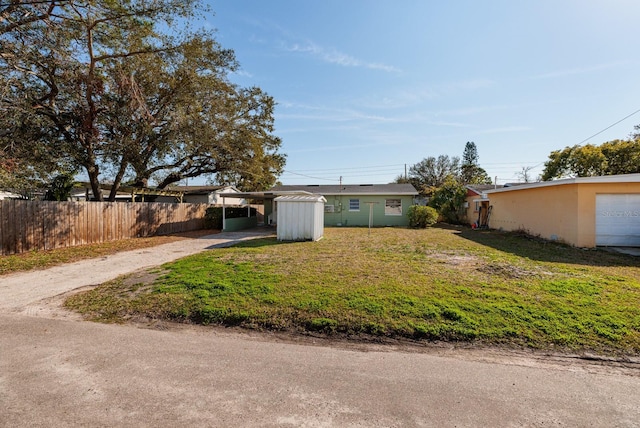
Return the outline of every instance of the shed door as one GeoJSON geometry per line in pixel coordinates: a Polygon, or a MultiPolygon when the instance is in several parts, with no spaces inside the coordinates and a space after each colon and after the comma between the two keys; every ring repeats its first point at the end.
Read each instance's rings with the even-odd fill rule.
{"type": "Polygon", "coordinates": [[[601,194],[596,196],[596,246],[627,246],[640,247],[640,194],[601,194]]]}

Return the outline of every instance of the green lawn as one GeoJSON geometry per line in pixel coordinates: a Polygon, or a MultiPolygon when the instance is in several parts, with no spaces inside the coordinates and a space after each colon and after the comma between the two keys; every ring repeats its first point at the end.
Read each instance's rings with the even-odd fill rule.
{"type": "Polygon", "coordinates": [[[368,339],[384,336],[428,340],[465,341],[537,348],[633,355],[640,355],[640,266],[637,258],[602,251],[578,249],[511,234],[455,228],[436,227],[424,230],[396,228],[372,229],[370,236],[366,228],[326,228],[324,239],[318,242],[280,243],[274,239],[254,240],[230,248],[213,250],[183,259],[142,275],[119,279],[70,298],[65,304],[95,320],[114,322],[144,318],[316,333],[368,339]]]}

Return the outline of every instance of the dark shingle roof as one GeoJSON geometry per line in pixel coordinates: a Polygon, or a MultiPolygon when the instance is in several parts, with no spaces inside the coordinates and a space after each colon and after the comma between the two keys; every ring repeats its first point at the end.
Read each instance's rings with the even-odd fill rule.
{"type": "Polygon", "coordinates": [[[354,195],[358,194],[365,195],[417,195],[418,193],[412,185],[407,183],[399,184],[394,183],[392,184],[385,184],[337,185],[281,185],[273,187],[270,191],[276,192],[279,191],[302,191],[324,195],[337,195],[341,194],[350,195],[354,195]]]}

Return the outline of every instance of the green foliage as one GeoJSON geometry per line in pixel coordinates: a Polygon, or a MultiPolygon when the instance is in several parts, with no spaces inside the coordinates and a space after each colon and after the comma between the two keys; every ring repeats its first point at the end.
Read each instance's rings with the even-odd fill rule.
{"type": "Polygon", "coordinates": [[[462,165],[478,165],[479,157],[476,145],[474,142],[467,142],[464,149],[462,159],[462,165]]]}
{"type": "Polygon", "coordinates": [[[542,175],[542,180],[546,181],[566,177],[582,177],[623,174],[640,173],[640,139],[634,140],[616,140],[604,143],[599,146],[589,144],[582,146],[577,145],[552,152],[549,156],[549,160],[545,164],[545,168],[542,175]]]}
{"type": "Polygon", "coordinates": [[[437,158],[433,157],[429,157],[410,167],[409,172],[409,180],[421,195],[431,195],[435,189],[443,185],[449,177],[457,177],[460,169],[460,159],[457,157],[450,157],[446,155],[441,155],[437,158]]]}
{"type": "Polygon", "coordinates": [[[211,229],[222,230],[223,226],[222,207],[210,207],[205,210],[204,225],[205,229],[211,229]]]}
{"type": "Polygon", "coordinates": [[[153,181],[160,189],[188,177],[216,176],[250,190],[263,189],[273,183],[284,167],[285,157],[277,152],[282,141],[273,134],[274,99],[257,87],[244,88],[229,82],[228,74],[239,68],[234,53],[218,45],[213,32],[191,32],[182,25],[207,10],[199,0],[134,0],[122,2],[99,0],[80,5],[70,2],[14,2],[1,13],[0,24],[0,121],[0,182],[17,170],[30,178],[51,175],[68,170],[85,170],[96,200],[102,200],[101,180],[113,181],[110,197],[113,201],[122,180],[145,186],[153,181]]]}
{"type": "MultiPolygon", "coordinates": [[[[208,207],[205,212],[204,222],[206,229],[214,229],[221,230],[223,227],[223,207],[208,207]]],[[[227,218],[240,218],[247,217],[247,208],[237,207],[226,207],[225,216],[227,218]]],[[[251,206],[250,211],[250,216],[254,218],[257,214],[257,210],[251,206]]]]}
{"type": "Polygon", "coordinates": [[[429,206],[435,208],[438,212],[447,222],[455,224],[461,223],[464,215],[464,203],[466,199],[466,192],[465,187],[456,181],[453,177],[449,177],[442,186],[437,189],[433,194],[429,202],[429,206]]]}
{"type": "Polygon", "coordinates": [[[431,226],[437,222],[438,218],[438,214],[437,210],[432,207],[426,206],[413,205],[409,207],[407,214],[409,221],[411,227],[421,228],[425,228],[431,226]]]}
{"type": "Polygon", "coordinates": [[[73,189],[75,183],[73,175],[69,174],[60,174],[53,179],[48,190],[46,192],[45,196],[45,200],[52,201],[66,201],[70,198],[72,189],[73,189]]]}
{"type": "Polygon", "coordinates": [[[404,184],[411,183],[411,180],[403,175],[400,175],[396,176],[392,183],[400,184],[404,184]]]}
{"type": "Polygon", "coordinates": [[[491,180],[485,170],[478,165],[479,157],[477,148],[474,142],[467,142],[463,153],[460,171],[460,181],[464,184],[491,184],[491,180]]]}

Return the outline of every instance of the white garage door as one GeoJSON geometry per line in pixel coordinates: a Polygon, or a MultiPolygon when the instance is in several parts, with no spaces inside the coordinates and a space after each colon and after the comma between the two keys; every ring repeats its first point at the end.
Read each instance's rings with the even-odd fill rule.
{"type": "Polygon", "coordinates": [[[640,247],[640,194],[601,194],[596,196],[596,246],[629,246],[640,247]]]}

